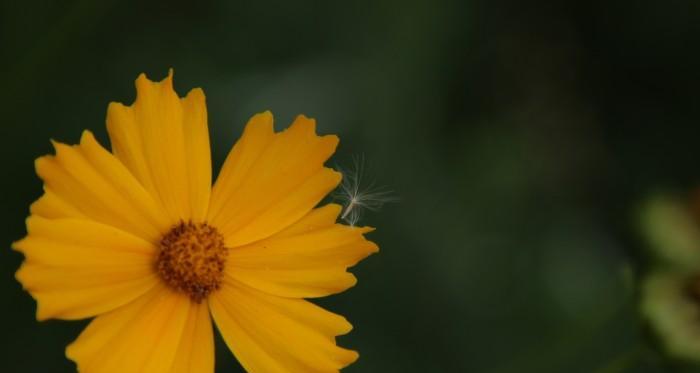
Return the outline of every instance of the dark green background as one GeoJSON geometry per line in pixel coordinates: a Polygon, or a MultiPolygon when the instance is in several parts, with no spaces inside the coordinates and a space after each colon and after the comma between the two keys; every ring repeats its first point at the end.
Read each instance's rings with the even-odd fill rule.
{"type": "MultiPolygon", "coordinates": [[[[3,1],[0,10],[0,121],[2,178],[0,239],[7,248],[0,259],[0,372],[71,372],[75,366],[63,357],[64,346],[75,338],[86,322],[35,322],[33,301],[13,278],[22,256],[8,249],[12,241],[22,237],[29,204],[41,194],[41,185],[33,170],[33,158],[51,152],[49,138],[75,143],[83,129],[91,129],[106,145],[105,114],[108,101],[133,102],[133,81],[141,71],[161,80],[173,66],[179,94],[200,86],[207,94],[214,162],[218,167],[251,115],[270,108],[280,130],[300,112],[318,119],[320,133],[338,133],[342,142],[334,163],[347,166],[353,155],[364,154],[369,165],[368,176],[394,190],[401,200],[363,221],[378,228],[371,236],[382,249],[353,270],[360,280],[355,289],[319,302],[346,316],[356,328],[339,342],[360,351],[361,359],[346,372],[611,372],[628,363],[628,372],[673,372],[687,369],[660,354],[636,311],[636,280],[643,270],[638,239],[632,227],[634,207],[651,189],[695,187],[700,179],[700,105],[700,4],[696,1],[398,1],[202,1],[139,2],[87,1],[3,1]]],[[[241,370],[224,345],[217,341],[217,373],[241,370]]]]}

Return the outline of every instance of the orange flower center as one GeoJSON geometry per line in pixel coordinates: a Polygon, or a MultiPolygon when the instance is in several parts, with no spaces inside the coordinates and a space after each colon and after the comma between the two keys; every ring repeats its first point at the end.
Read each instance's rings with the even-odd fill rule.
{"type": "Polygon", "coordinates": [[[211,293],[219,288],[223,279],[225,263],[228,251],[224,244],[223,236],[214,228],[204,223],[181,222],[164,235],[160,241],[156,267],[158,273],[166,284],[177,291],[185,293],[194,301],[199,303],[211,293]]]}

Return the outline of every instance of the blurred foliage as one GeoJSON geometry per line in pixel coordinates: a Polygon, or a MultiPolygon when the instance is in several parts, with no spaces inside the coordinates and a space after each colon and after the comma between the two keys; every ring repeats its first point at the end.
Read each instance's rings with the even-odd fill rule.
{"type": "Polygon", "coordinates": [[[663,349],[675,358],[700,363],[700,217],[696,199],[681,195],[673,196],[665,193],[652,196],[645,202],[640,210],[640,232],[646,238],[650,263],[648,273],[641,283],[641,310],[656,334],[663,349]]]}
{"type": "MultiPolygon", "coordinates": [[[[347,166],[354,155],[364,154],[376,183],[393,188],[401,200],[364,221],[379,228],[371,236],[383,250],[354,269],[360,281],[353,290],[318,302],[348,317],[356,328],[340,342],[361,352],[361,358],[347,372],[674,372],[694,369],[662,356],[639,316],[637,279],[648,270],[643,241],[635,233],[637,202],[656,188],[686,188],[698,185],[700,170],[697,166],[700,112],[696,90],[700,83],[700,3],[693,1],[498,1],[474,0],[321,2],[145,1],[5,1],[0,4],[0,112],[4,167],[2,236],[8,248],[0,259],[0,333],[2,372],[71,372],[75,368],[63,355],[63,347],[75,338],[86,322],[34,321],[34,303],[13,278],[22,256],[9,250],[10,242],[23,236],[28,205],[42,193],[33,171],[33,159],[50,151],[49,138],[76,143],[82,129],[90,129],[107,145],[104,120],[108,101],[132,102],[134,96],[133,81],[142,70],[158,80],[173,66],[179,93],[201,85],[207,94],[214,161],[218,168],[250,115],[270,108],[276,116],[277,129],[285,127],[298,112],[317,118],[321,132],[340,134],[341,146],[333,162],[347,166]]],[[[223,343],[217,342],[217,372],[241,371],[223,343]]]]}

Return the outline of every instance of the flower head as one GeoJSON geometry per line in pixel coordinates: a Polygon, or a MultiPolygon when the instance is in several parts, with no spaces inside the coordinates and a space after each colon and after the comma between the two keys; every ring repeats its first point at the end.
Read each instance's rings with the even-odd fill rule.
{"type": "Polygon", "coordinates": [[[345,270],[379,249],[363,235],[372,229],[336,224],[342,207],[334,204],[315,206],[340,183],[341,174],[322,165],[334,152],[339,140],[334,136],[318,136],[315,132],[315,121],[300,115],[286,131],[274,133],[272,116],[268,111],[254,116],[229,154],[213,186],[205,98],[201,89],[195,89],[182,99],[172,89],[172,71],[164,81],[154,83],[142,75],[136,80],[137,98],[132,106],[110,103],[106,120],[112,151],[103,148],[87,130],[77,145],[54,144],[57,153],[36,160],[36,171],[44,183],[44,195],[31,205],[26,237],[12,245],[26,256],[16,277],[37,301],[38,320],[95,318],[65,352],[82,373],[167,372],[214,372],[213,319],[227,344],[246,370],[253,372],[335,372],[356,360],[358,353],[336,346],[335,337],[350,331],[350,323],[304,299],[341,292],[355,284],[356,278],[345,270]]]}

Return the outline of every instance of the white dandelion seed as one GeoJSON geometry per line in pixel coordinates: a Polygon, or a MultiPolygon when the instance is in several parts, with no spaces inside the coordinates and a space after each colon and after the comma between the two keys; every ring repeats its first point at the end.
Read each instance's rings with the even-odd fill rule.
{"type": "Polygon", "coordinates": [[[364,161],[364,156],[353,157],[353,168],[345,170],[340,167],[336,166],[339,172],[343,174],[342,182],[337,191],[332,194],[333,199],[341,203],[343,209],[340,218],[351,226],[355,226],[363,215],[366,210],[373,211],[377,211],[381,209],[385,203],[395,202],[399,200],[393,195],[393,191],[389,190],[382,186],[377,186],[375,181],[366,182],[363,178],[363,174],[365,170],[364,161]]]}

